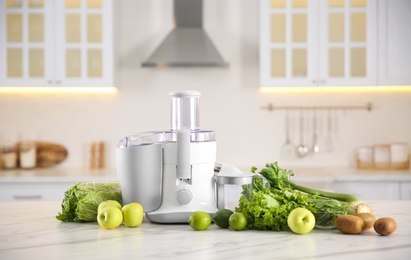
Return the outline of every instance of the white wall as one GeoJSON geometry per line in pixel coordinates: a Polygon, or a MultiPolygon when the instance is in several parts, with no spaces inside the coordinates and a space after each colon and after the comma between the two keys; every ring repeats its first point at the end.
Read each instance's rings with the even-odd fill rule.
{"type": "MultiPolygon", "coordinates": [[[[411,144],[411,95],[390,93],[376,94],[365,93],[315,94],[263,94],[258,92],[258,0],[204,0],[205,28],[230,66],[228,69],[214,68],[168,68],[158,69],[142,68],[140,64],[169,31],[172,25],[171,0],[122,0],[118,15],[116,44],[118,52],[118,61],[116,65],[119,92],[113,95],[99,94],[1,94],[0,99],[0,133],[34,133],[37,139],[61,143],[69,149],[69,158],[58,167],[87,167],[87,148],[91,141],[104,140],[107,144],[107,167],[115,167],[115,146],[119,139],[132,133],[153,130],[168,130],[170,126],[170,105],[169,90],[194,89],[202,92],[200,125],[202,129],[215,130],[218,143],[218,161],[235,164],[242,167],[259,166],[278,160],[282,166],[354,166],[353,155],[356,146],[396,141],[405,141],[411,144]],[[371,101],[375,108],[371,112],[357,111],[339,112],[335,152],[302,159],[285,160],[280,157],[280,148],[285,139],[284,128],[285,111],[270,112],[260,108],[270,102],[280,105],[319,104],[361,105],[371,101]]],[[[294,132],[294,140],[299,140],[294,132]]]]}

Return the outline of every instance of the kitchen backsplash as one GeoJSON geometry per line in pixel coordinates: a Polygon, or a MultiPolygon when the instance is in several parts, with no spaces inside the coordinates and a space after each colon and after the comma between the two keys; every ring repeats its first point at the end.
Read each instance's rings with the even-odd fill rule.
{"type": "MultiPolygon", "coordinates": [[[[170,130],[170,101],[168,95],[171,90],[194,89],[201,92],[200,124],[203,130],[215,130],[217,143],[217,161],[247,168],[253,165],[259,167],[268,162],[277,161],[285,167],[356,167],[356,149],[361,146],[399,142],[411,143],[411,93],[320,93],[283,93],[271,94],[259,92],[258,53],[259,42],[258,29],[258,1],[204,1],[205,10],[220,10],[216,12],[205,12],[205,28],[225,58],[230,64],[230,68],[168,68],[158,69],[142,68],[140,64],[170,29],[171,13],[167,2],[161,10],[157,6],[161,1],[123,1],[116,26],[116,79],[119,90],[116,94],[10,94],[0,95],[0,135],[10,133],[17,135],[29,132],[35,134],[37,140],[48,141],[64,145],[68,151],[67,159],[56,167],[89,167],[90,141],[105,140],[105,167],[115,168],[115,147],[120,138],[138,132],[156,130],[170,130]],[[280,150],[286,139],[285,123],[286,111],[271,112],[261,108],[270,102],[280,105],[353,105],[373,103],[373,111],[341,111],[335,115],[338,120],[338,131],[334,133],[332,151],[309,154],[302,158],[296,157],[284,158],[280,150]],[[165,19],[148,19],[151,17],[162,17],[165,19]]],[[[291,138],[296,145],[299,141],[298,135],[295,131],[291,138]]]]}

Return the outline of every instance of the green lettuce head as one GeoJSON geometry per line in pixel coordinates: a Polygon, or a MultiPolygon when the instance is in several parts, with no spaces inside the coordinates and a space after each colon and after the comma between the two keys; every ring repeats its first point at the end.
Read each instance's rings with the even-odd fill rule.
{"type": "Polygon", "coordinates": [[[119,182],[88,182],[84,183],[78,183],[74,185],[64,193],[64,198],[61,205],[62,207],[62,212],[59,212],[56,218],[61,221],[89,222],[97,220],[97,210],[98,206],[102,201],[111,200],[115,200],[122,204],[122,198],[120,186],[119,182]]]}

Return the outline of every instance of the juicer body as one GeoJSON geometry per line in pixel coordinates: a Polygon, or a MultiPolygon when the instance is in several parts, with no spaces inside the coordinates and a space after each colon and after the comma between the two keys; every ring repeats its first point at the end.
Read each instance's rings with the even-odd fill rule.
{"type": "Polygon", "coordinates": [[[199,129],[199,116],[198,101],[200,93],[196,91],[183,91],[181,92],[171,92],[172,100],[172,110],[171,131],[161,132],[150,132],[133,135],[121,139],[116,150],[116,167],[122,190],[123,204],[137,202],[142,205],[148,219],[153,222],[162,223],[187,223],[190,215],[196,211],[204,211],[213,216],[217,209],[217,192],[215,175],[216,157],[216,143],[213,131],[203,131],[199,129]]]}

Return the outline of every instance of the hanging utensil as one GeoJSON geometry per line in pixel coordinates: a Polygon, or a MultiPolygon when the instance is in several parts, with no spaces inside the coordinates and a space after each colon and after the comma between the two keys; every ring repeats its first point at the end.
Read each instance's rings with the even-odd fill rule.
{"type": "Polygon", "coordinates": [[[313,143],[312,152],[316,154],[320,152],[319,140],[319,136],[317,124],[317,112],[318,111],[314,110],[313,121],[313,143]]]}
{"type": "Polygon", "coordinates": [[[328,152],[332,152],[333,150],[333,121],[332,112],[330,108],[328,111],[327,126],[327,130],[326,147],[326,151],[328,152]]]}
{"type": "Polygon", "coordinates": [[[288,110],[286,110],[285,126],[285,130],[286,138],[285,142],[281,148],[281,156],[286,159],[292,158],[294,154],[294,146],[291,141],[290,134],[291,123],[290,118],[290,111],[288,110]]]}
{"type": "Polygon", "coordinates": [[[300,145],[297,147],[296,152],[299,157],[303,157],[306,156],[309,150],[309,149],[304,143],[304,123],[303,112],[304,111],[300,110],[300,145]]]}

